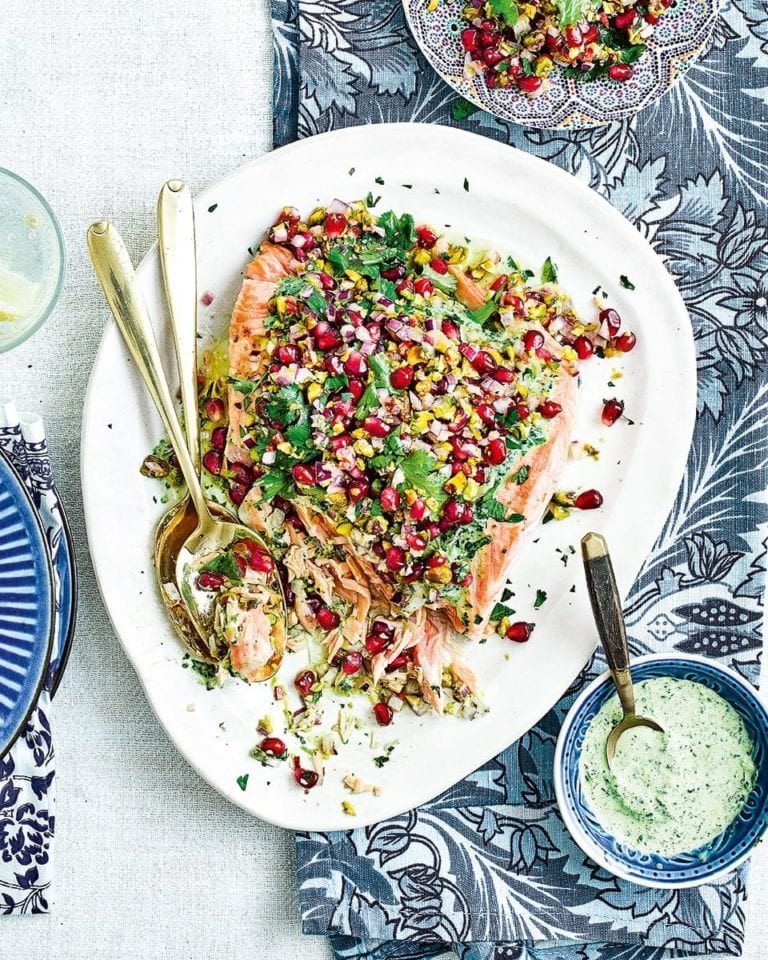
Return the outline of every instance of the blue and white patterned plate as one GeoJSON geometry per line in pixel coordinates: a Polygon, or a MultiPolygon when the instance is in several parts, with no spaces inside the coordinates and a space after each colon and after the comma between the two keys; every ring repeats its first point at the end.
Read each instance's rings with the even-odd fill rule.
{"type": "Polygon", "coordinates": [[[557,744],[554,763],[555,790],[561,814],[570,833],[585,853],[610,872],[639,885],[657,888],[683,888],[709,883],[731,871],[747,857],[768,826],[768,712],[757,696],[753,687],[738,674],[707,658],[671,654],[640,657],[633,661],[632,675],[635,682],[653,677],[669,676],[701,683],[727,700],[740,715],[754,744],[753,757],[757,770],[756,784],[741,813],[719,837],[698,850],[672,857],[664,857],[637,851],[615,839],[599,824],[585,797],[580,778],[580,757],[585,733],[602,704],[616,692],[609,673],[603,674],[585,689],[566,716],[557,744]]]}
{"type": "Polygon", "coordinates": [[[52,647],[55,623],[53,576],[41,523],[23,484],[6,456],[0,452],[0,756],[5,754],[21,731],[35,703],[46,674],[52,647]]]}
{"type": "Polygon", "coordinates": [[[65,511],[57,490],[53,486],[52,493],[57,503],[59,520],[61,524],[61,539],[54,563],[57,596],[56,601],[56,622],[54,642],[48,671],[51,696],[54,697],[57,692],[67,665],[73,642],[76,622],[78,591],[76,565],[73,539],[65,511]]]}
{"type": "Polygon", "coordinates": [[[459,36],[465,24],[460,19],[462,4],[457,0],[453,3],[442,0],[434,11],[428,11],[426,0],[403,0],[406,17],[415,39],[425,57],[440,76],[470,102],[504,120],[536,128],[579,128],[605,124],[630,117],[662,96],[687,70],[709,43],[719,14],[720,0],[680,0],[660,21],[648,43],[648,50],[634,65],[632,78],[624,84],[602,79],[587,82],[566,77],[562,70],[555,70],[550,77],[550,86],[546,93],[531,98],[516,89],[489,89],[482,76],[467,77],[465,73],[465,54],[459,36]]]}

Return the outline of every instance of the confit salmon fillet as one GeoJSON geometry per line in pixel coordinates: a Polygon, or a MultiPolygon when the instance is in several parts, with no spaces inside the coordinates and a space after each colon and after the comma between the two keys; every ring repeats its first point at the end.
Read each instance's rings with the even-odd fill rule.
{"type": "Polygon", "coordinates": [[[577,382],[573,352],[547,330],[555,316],[561,326],[576,322],[569,298],[553,286],[531,287],[520,272],[499,278],[460,259],[428,228],[387,213],[376,219],[362,204],[304,222],[288,207],[248,265],[229,329],[229,426],[226,453],[229,463],[255,466],[253,482],[242,503],[241,516],[255,529],[283,543],[286,577],[292,588],[297,621],[307,630],[324,630],[327,656],[353,677],[359,670],[393,691],[392,676],[416,677],[422,699],[439,711],[448,699],[476,688],[475,677],[459,656],[468,639],[480,639],[526,539],[546,511],[568,453],[576,410],[577,382]]]}

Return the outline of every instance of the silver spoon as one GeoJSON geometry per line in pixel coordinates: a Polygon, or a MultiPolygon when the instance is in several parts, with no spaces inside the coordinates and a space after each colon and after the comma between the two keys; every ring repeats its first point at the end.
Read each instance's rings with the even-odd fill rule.
{"type": "Polygon", "coordinates": [[[613,760],[618,740],[626,730],[643,725],[663,734],[663,729],[655,720],[636,715],[634,695],[625,627],[620,599],[606,541],[602,536],[596,533],[586,533],[581,542],[585,574],[594,616],[600,638],[623,711],[623,719],[611,730],[606,743],[606,756],[609,768],[613,760]]]}
{"type": "MultiPolygon", "coordinates": [[[[197,515],[197,524],[179,551],[176,572],[176,582],[192,620],[201,636],[211,646],[211,655],[220,657],[222,652],[213,649],[212,613],[198,598],[196,585],[199,561],[225,551],[235,539],[259,539],[252,530],[236,523],[222,521],[212,516],[202,491],[201,484],[181,428],[161,362],[154,333],[130,258],[116,229],[105,220],[91,225],[88,231],[88,248],[95,271],[124,340],[165,426],[197,515]]],[[[285,651],[287,628],[287,607],[282,586],[275,567],[270,584],[280,600],[283,619],[274,628],[270,639],[273,653],[249,679],[267,680],[277,671],[285,651]]]]}

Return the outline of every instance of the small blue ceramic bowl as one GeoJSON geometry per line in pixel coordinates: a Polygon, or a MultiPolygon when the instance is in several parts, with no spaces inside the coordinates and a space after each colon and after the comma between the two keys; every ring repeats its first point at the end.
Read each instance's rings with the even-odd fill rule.
{"type": "Polygon", "coordinates": [[[575,702],[566,717],[558,739],[554,762],[555,789],[560,811],[566,826],[579,847],[597,863],[613,874],[636,884],[656,888],[684,888],[709,883],[730,872],[746,859],[768,825],[768,713],[750,684],[733,671],[707,658],[669,654],[640,657],[632,661],[633,682],[664,676],[700,682],[721,696],[739,713],[754,744],[753,758],[757,769],[756,784],[741,813],[722,834],[701,849],[671,857],[664,857],[634,850],[605,831],[591,810],[582,788],[580,772],[581,751],[587,729],[601,707],[616,691],[607,671],[587,687],[575,702]]]}

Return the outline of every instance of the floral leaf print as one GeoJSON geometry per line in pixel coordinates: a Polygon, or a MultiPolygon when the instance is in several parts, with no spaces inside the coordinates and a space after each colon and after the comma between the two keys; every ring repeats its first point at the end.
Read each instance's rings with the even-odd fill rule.
{"type": "Polygon", "coordinates": [[[688,566],[693,580],[718,580],[724,578],[734,564],[743,554],[738,552],[731,552],[726,541],[715,542],[707,533],[696,533],[683,539],[688,558],[688,566]]]}

